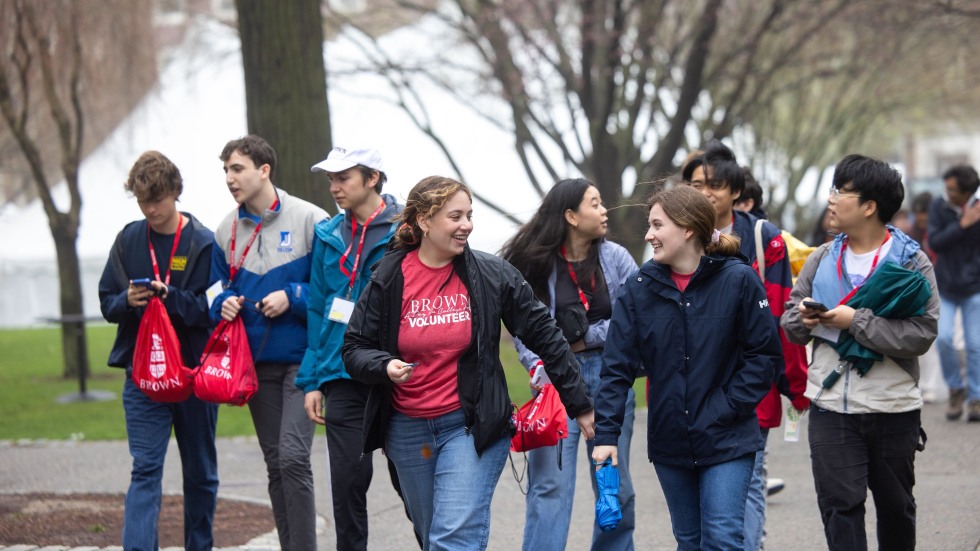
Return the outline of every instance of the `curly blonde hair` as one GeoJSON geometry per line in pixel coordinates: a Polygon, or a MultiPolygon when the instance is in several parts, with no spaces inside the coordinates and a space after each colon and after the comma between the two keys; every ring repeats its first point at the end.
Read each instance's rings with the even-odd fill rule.
{"type": "Polygon", "coordinates": [[[423,179],[415,185],[409,193],[404,210],[395,220],[402,222],[393,238],[393,247],[397,249],[413,249],[419,247],[424,233],[418,223],[419,216],[432,217],[458,192],[463,191],[472,202],[472,193],[466,185],[449,177],[437,176],[430,176],[423,179]]]}

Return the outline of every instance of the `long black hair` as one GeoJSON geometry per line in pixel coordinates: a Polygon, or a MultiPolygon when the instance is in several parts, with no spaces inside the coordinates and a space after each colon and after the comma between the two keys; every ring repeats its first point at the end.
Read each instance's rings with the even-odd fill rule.
{"type": "MultiPolygon", "coordinates": [[[[563,179],[554,185],[544,197],[539,208],[528,222],[521,227],[516,234],[503,245],[500,252],[501,256],[517,268],[528,282],[539,300],[550,305],[550,295],[548,287],[548,279],[555,265],[556,257],[567,236],[569,225],[565,217],[566,210],[578,211],[585,194],[589,187],[594,187],[593,183],[585,179],[563,179]]],[[[602,237],[593,241],[590,247],[588,256],[576,272],[581,284],[587,285],[599,266],[598,247],[602,237]]]]}

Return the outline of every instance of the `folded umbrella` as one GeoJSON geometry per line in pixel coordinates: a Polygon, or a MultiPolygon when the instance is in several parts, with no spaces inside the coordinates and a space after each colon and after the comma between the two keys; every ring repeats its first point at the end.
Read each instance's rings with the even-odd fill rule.
{"type": "Polygon", "coordinates": [[[608,459],[597,465],[593,460],[593,464],[600,467],[595,473],[598,490],[598,498],[596,504],[596,521],[602,531],[607,532],[615,530],[622,517],[621,509],[618,497],[620,481],[620,476],[617,468],[611,465],[611,461],[608,459]]]}

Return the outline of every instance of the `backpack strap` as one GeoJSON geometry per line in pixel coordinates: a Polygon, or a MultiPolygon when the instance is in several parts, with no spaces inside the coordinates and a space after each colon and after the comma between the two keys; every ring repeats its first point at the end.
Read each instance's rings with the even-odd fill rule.
{"type": "Polygon", "coordinates": [[[763,244],[763,240],[762,231],[765,220],[760,218],[756,222],[754,229],[756,249],[757,263],[759,275],[763,282],[765,282],[765,252],[763,244]]]}

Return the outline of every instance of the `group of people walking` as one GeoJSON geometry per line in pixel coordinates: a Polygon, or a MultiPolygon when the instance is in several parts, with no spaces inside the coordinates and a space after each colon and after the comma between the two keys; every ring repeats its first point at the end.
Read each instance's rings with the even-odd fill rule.
{"type": "MultiPolygon", "coordinates": [[[[931,263],[915,242],[887,223],[904,200],[901,179],[887,163],[852,154],[838,163],[828,202],[836,238],[810,254],[795,284],[779,228],[733,207],[745,188],[745,172],[729,149],[715,140],[681,167],[682,185],[657,188],[647,202],[651,259],[639,267],[625,248],[607,239],[607,211],[596,185],[584,179],[560,180],[497,256],[471,249],[467,241],[474,230],[472,192],[463,182],[433,175],[414,185],[403,204],[382,189],[388,178],[377,150],[336,147],[311,169],[324,172],[340,212],[335,216],[274,186],[276,152],[262,138],[252,135],[229,142],[221,153],[228,189],[238,204],[213,233],[175,205],[183,188],[179,171],[162,153],[146,152],[133,166],[125,185],[146,216],[120,231],[99,285],[104,316],[120,326],[108,364],[130,370],[141,314],[151,296],[161,296],[180,340],[186,366],[196,365],[213,324],[242,317],[259,379],[259,390],[248,404],[265,461],[275,521],[282,549],[316,549],[314,488],[310,459],[315,425],[325,425],[337,549],[366,549],[368,540],[367,492],[373,478],[373,450],[384,450],[391,480],[422,550],[487,548],[492,496],[507,459],[514,428],[512,405],[499,355],[502,325],[513,336],[520,361],[529,371],[543,369],[569,415],[569,435],[562,445],[530,450],[524,550],[565,549],[571,516],[579,443],[584,440],[586,461],[619,467],[622,520],[613,531],[593,526],[592,550],[632,549],[638,496],[629,472],[637,377],[647,377],[647,454],[664,492],[678,549],[762,549],[765,532],[765,444],[769,429],[780,426],[785,395],[796,414],[811,411],[809,438],[820,511],[831,550],[865,548],[863,504],[869,487],[876,501],[881,549],[915,548],[914,453],[922,447],[917,359],[935,340],[941,304],[931,263]],[[889,291],[914,281],[925,291],[910,311],[881,300],[889,291]],[[149,289],[131,283],[146,276],[155,280],[149,289]],[[154,259],[169,259],[162,279],[154,259]],[[806,345],[812,342],[812,362],[808,370],[806,345]]],[[[127,378],[123,401],[133,467],[125,514],[124,549],[156,549],[163,463],[172,428],[180,448],[185,490],[185,547],[209,549],[218,483],[214,437],[217,408],[194,397],[176,404],[152,402],[127,378]]]]}

